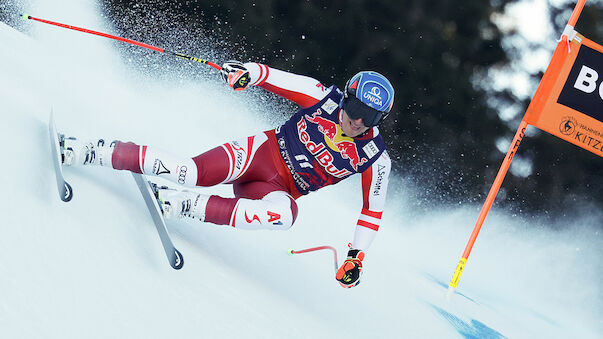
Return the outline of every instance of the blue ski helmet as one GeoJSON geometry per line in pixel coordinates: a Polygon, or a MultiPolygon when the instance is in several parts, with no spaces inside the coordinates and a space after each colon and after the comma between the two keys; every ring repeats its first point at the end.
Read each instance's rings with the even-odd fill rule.
{"type": "Polygon", "coordinates": [[[346,84],[344,92],[344,96],[340,104],[350,118],[355,119],[362,118],[365,126],[370,127],[375,126],[382,122],[389,114],[392,107],[395,93],[392,84],[382,75],[373,71],[361,71],[352,77],[346,84]]]}

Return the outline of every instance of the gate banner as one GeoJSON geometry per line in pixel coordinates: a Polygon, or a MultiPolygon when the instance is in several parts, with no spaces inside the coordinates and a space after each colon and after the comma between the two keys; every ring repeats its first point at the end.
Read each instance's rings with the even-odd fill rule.
{"type": "Polygon", "coordinates": [[[550,63],[528,108],[524,119],[527,123],[603,157],[603,47],[577,33],[572,42],[563,41],[559,42],[550,63]]]}

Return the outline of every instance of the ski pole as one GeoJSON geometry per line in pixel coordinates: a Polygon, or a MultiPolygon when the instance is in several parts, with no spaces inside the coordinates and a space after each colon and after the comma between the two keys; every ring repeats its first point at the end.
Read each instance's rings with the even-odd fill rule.
{"type": "Polygon", "coordinates": [[[295,250],[291,249],[289,250],[289,254],[293,255],[294,254],[299,254],[311,252],[321,250],[329,250],[333,251],[334,257],[334,267],[335,273],[336,273],[338,269],[337,252],[335,248],[331,246],[318,246],[320,247],[316,247],[300,250],[295,250]]]}
{"type": "Polygon", "coordinates": [[[60,23],[47,20],[30,16],[26,14],[21,14],[21,17],[26,20],[28,19],[64,28],[91,34],[100,36],[124,42],[128,43],[152,50],[163,53],[171,55],[188,60],[205,64],[209,65],[217,70],[221,70],[221,67],[214,63],[210,61],[194,57],[189,56],[144,43],[137,41],[100,32],[78,27],[60,23]]]}

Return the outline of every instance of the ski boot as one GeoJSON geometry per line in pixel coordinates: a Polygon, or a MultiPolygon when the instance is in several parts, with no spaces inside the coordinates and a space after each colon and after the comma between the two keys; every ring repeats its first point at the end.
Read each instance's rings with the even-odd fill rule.
{"type": "Polygon", "coordinates": [[[184,217],[187,217],[201,221],[205,221],[205,209],[210,196],[201,194],[185,190],[179,190],[167,187],[168,186],[159,186],[151,182],[152,189],[165,219],[180,219],[184,217]]]}
{"type": "Polygon", "coordinates": [[[61,150],[61,157],[63,165],[68,166],[91,165],[111,166],[111,158],[116,142],[117,141],[112,142],[109,146],[105,146],[105,142],[102,138],[94,142],[87,142],[81,141],[73,137],[65,137],[62,133],[59,136],[59,142],[61,150]]]}

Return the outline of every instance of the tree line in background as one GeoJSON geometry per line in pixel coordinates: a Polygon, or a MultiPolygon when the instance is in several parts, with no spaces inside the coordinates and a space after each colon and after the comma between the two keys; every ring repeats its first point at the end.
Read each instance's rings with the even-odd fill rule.
{"type": "MultiPolygon", "coordinates": [[[[173,29],[186,29],[192,41],[196,34],[212,35],[220,49],[232,59],[263,62],[273,67],[314,77],[327,85],[334,84],[341,88],[348,78],[360,70],[375,70],[387,76],[397,89],[393,112],[381,128],[397,173],[413,181],[421,189],[418,198],[428,206],[437,203],[483,202],[505,154],[496,147],[501,140],[510,141],[530,100],[516,97],[511,88],[502,90],[490,85],[489,69],[504,69],[523,51],[503,46],[503,34],[492,19],[515,0],[427,1],[423,0],[339,1],[286,1],[266,0],[258,2],[174,0],[104,0],[106,13],[127,36],[151,43],[162,42],[166,47],[176,44],[187,47],[180,37],[174,41],[163,27],[133,31],[134,26],[153,26],[159,17],[173,29]],[[509,121],[502,120],[498,112],[509,107],[519,107],[517,116],[509,121]]],[[[600,210],[603,206],[602,163],[600,157],[542,132],[524,139],[517,156],[528,166],[528,172],[509,172],[497,201],[523,210],[546,212],[553,216],[579,206],[585,202],[600,210]]],[[[578,23],[577,31],[602,44],[601,1],[589,1],[578,23]]],[[[560,8],[551,7],[551,21],[560,35],[574,5],[572,1],[560,8]]],[[[542,74],[534,74],[534,90],[542,74]]],[[[552,51],[556,42],[551,38],[547,47],[552,51]]]]}

